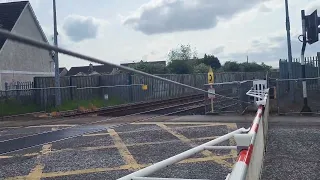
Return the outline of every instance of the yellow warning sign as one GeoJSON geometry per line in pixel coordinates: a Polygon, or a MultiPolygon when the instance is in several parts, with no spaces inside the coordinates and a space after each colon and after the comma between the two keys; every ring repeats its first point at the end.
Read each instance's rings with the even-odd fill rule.
{"type": "Polygon", "coordinates": [[[210,66],[208,74],[208,84],[213,84],[214,82],[214,74],[212,69],[210,66]]]}
{"type": "Polygon", "coordinates": [[[148,86],[146,85],[142,85],[142,90],[147,90],[148,88],[148,86]]]}

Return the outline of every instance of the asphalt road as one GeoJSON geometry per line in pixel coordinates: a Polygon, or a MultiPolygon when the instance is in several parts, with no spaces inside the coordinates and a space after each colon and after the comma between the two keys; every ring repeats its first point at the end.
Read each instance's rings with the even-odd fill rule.
{"type": "MultiPolygon", "coordinates": [[[[187,150],[194,146],[207,142],[217,137],[243,126],[243,124],[230,123],[228,122],[218,123],[213,120],[205,122],[201,122],[195,117],[194,122],[191,117],[185,123],[181,118],[171,122],[167,117],[166,120],[140,123],[134,123],[93,134],[83,136],[11,153],[0,156],[0,178],[9,179],[116,179],[137,170],[187,150]]],[[[214,151],[204,151],[177,164],[173,165],[154,174],[151,176],[181,178],[224,179],[231,170],[233,164],[236,158],[236,152],[233,150],[218,150],[214,151]]],[[[41,127],[8,129],[0,132],[0,137],[4,140],[9,138],[29,135],[36,132],[40,133],[51,129],[56,130],[65,126],[54,125],[41,127]]],[[[235,141],[230,140],[219,145],[235,145],[235,141]]]]}
{"type": "Polygon", "coordinates": [[[22,137],[17,137],[12,139],[0,141],[0,156],[9,152],[13,152],[18,150],[27,148],[39,145],[48,143],[49,142],[53,142],[61,140],[72,137],[81,136],[81,135],[95,132],[100,131],[107,129],[107,126],[95,125],[87,125],[83,126],[76,126],[68,128],[51,131],[44,131],[42,132],[24,136],[22,137]]]}
{"type": "MultiPolygon", "coordinates": [[[[167,117],[139,123],[134,123],[100,132],[36,147],[0,156],[0,179],[116,179],[156,162],[172,156],[213,139],[241,127],[249,127],[253,117],[225,116],[188,116],[186,117],[167,117]]],[[[262,180],[280,180],[285,179],[296,180],[301,179],[314,180],[319,179],[320,175],[319,169],[320,165],[320,118],[314,117],[270,117],[267,151],[262,176],[262,180]]],[[[221,150],[217,151],[205,151],[160,171],[151,176],[179,178],[224,179],[229,172],[236,158],[236,152],[228,150],[221,150]]],[[[0,131],[0,139],[4,140],[72,126],[57,124],[56,125],[38,126],[23,128],[5,128],[0,131]]],[[[234,145],[235,141],[231,140],[219,145],[234,145]]],[[[134,117],[137,119],[146,117],[134,117]]]]}

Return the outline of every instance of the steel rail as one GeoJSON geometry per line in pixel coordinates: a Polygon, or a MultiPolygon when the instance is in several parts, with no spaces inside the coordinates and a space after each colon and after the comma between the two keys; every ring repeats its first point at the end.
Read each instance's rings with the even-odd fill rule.
{"type": "MultiPolygon", "coordinates": [[[[5,38],[25,44],[40,48],[45,49],[49,51],[54,51],[67,55],[75,57],[89,61],[95,63],[107,65],[111,66],[116,67],[123,70],[128,71],[145,76],[160,80],[166,82],[174,84],[191,89],[223,97],[228,98],[230,97],[228,97],[218,94],[209,92],[205,90],[188,85],[174,81],[169,79],[154,75],[150,74],[137,70],[124,66],[115,64],[108,62],[92,57],[75,52],[55,46],[53,46],[47,43],[42,42],[26,37],[11,32],[2,28],[0,28],[0,36],[2,36],[5,38]]],[[[242,101],[241,102],[247,103],[249,102],[242,101]]],[[[235,99],[230,98],[231,99],[233,100],[235,99]]],[[[236,100],[239,101],[241,100],[236,100]]]]}
{"type": "MultiPolygon", "coordinates": [[[[96,114],[100,112],[107,111],[114,111],[116,112],[121,111],[116,109],[123,109],[128,108],[131,110],[135,109],[139,108],[143,106],[142,108],[148,105],[149,106],[154,106],[154,107],[163,105],[167,103],[168,104],[174,102],[185,101],[189,99],[193,99],[199,96],[200,97],[204,95],[202,94],[193,94],[191,95],[174,98],[169,98],[161,100],[151,101],[145,101],[134,103],[123,104],[109,107],[103,107],[98,109],[98,110],[87,112],[81,113],[83,112],[76,112],[77,110],[60,111],[61,115],[56,117],[45,119],[47,121],[51,120],[48,125],[57,122],[63,122],[71,120],[69,119],[61,120],[61,118],[78,117],[86,116],[87,115],[92,114],[96,114]],[[137,106],[140,106],[136,108],[135,107],[137,106]]],[[[13,117],[23,117],[25,116],[38,114],[41,112],[37,112],[33,113],[29,113],[12,116],[4,116],[0,118],[1,119],[7,119],[13,117]]],[[[12,127],[12,126],[9,128],[26,128],[30,126],[35,126],[40,125],[39,123],[35,123],[35,124],[12,127]]],[[[88,123],[83,123],[85,124],[78,124],[81,125],[85,125],[88,123]]],[[[0,129],[0,132],[5,131],[2,129],[0,129]]],[[[129,115],[131,114],[127,114],[125,115],[129,115]]],[[[105,119],[108,120],[110,119],[105,119]]]]}
{"type": "MultiPolygon", "coordinates": [[[[183,112],[201,107],[204,105],[199,105],[199,106],[187,108],[189,107],[187,107],[183,109],[172,112],[170,112],[165,114],[154,116],[147,118],[139,120],[134,120],[136,121],[122,123],[108,126],[107,127],[96,130],[88,131],[84,133],[72,136],[67,137],[62,139],[57,139],[59,140],[52,141],[31,146],[15,150],[2,153],[0,153],[0,155],[4,155],[6,154],[15,152],[27,149],[38,146],[61,141],[65,140],[82,136],[82,135],[96,133],[112,128],[120,127],[126,125],[133,123],[142,122],[170,115],[177,114],[183,112]]],[[[175,105],[174,106],[157,109],[157,110],[161,110],[166,108],[169,109],[173,107],[177,107],[190,104],[194,104],[201,101],[194,102],[196,101],[194,101],[183,104],[175,105]]],[[[124,117],[127,117],[139,114],[142,114],[140,113],[136,113],[138,114],[133,114],[119,117],[111,118],[108,120],[114,119],[112,120],[124,117]]],[[[3,140],[5,141],[1,141],[0,144],[3,142],[7,142],[10,140],[3,140]]],[[[12,140],[18,139],[20,138],[15,138],[13,139],[9,139],[12,140]]],[[[59,131],[63,129],[58,130],[59,131]]],[[[44,133],[39,133],[42,134],[44,133]]],[[[29,136],[24,136],[27,137],[29,136]]]]}
{"type": "MultiPolygon", "coordinates": [[[[125,117],[128,117],[136,115],[145,114],[149,113],[163,110],[168,109],[179,107],[196,103],[203,102],[203,100],[198,100],[196,101],[186,102],[182,104],[175,104],[170,106],[162,107],[155,109],[145,111],[136,113],[129,114],[122,116],[115,117],[104,119],[106,120],[101,120],[87,123],[73,126],[69,127],[62,128],[62,129],[46,131],[33,134],[25,135],[26,136],[17,137],[0,141],[0,143],[13,140],[29,137],[33,136],[38,135],[44,134],[52,132],[65,130],[79,127],[87,125],[92,125],[100,123],[103,123],[108,121],[117,119],[125,117]]],[[[121,126],[121,123],[120,124],[121,126]]]]}

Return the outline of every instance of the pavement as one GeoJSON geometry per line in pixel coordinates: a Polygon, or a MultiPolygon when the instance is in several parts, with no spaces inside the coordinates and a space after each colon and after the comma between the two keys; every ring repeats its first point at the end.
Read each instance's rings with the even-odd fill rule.
{"type": "Polygon", "coordinates": [[[296,180],[318,180],[320,176],[320,137],[320,117],[289,117],[283,116],[281,117],[274,117],[271,119],[274,123],[269,123],[269,128],[267,144],[267,151],[265,156],[263,173],[262,174],[262,180],[281,180],[285,179],[296,180]]]}
{"type": "MultiPolygon", "coordinates": [[[[248,127],[251,123],[236,123],[232,121],[228,122],[219,122],[212,118],[199,121],[199,117],[193,116],[178,117],[174,116],[157,119],[152,119],[145,122],[136,123],[132,123],[97,133],[84,135],[79,137],[56,142],[11,153],[0,156],[0,179],[116,179],[142,168],[187,150],[193,147],[209,141],[241,127],[248,127]]],[[[213,151],[204,151],[156,173],[150,176],[180,178],[224,179],[231,169],[236,159],[237,155],[235,150],[217,150],[213,151]]],[[[32,134],[74,126],[74,124],[53,124],[32,127],[8,128],[0,130],[0,141],[32,134]]],[[[235,145],[235,141],[232,139],[219,145],[235,145]]],[[[110,126],[107,122],[104,126],[110,126]]]]}

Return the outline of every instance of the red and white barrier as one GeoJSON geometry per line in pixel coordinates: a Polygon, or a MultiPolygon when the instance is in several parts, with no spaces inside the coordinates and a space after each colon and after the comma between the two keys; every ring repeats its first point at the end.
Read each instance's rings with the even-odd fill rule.
{"type": "Polygon", "coordinates": [[[265,146],[265,135],[267,128],[267,123],[263,121],[267,121],[267,116],[268,112],[264,113],[265,111],[269,111],[268,105],[268,95],[266,94],[263,100],[258,102],[258,109],[251,127],[249,132],[246,134],[239,134],[234,136],[236,141],[239,153],[237,161],[232,171],[226,179],[227,180],[239,180],[250,179],[259,180],[261,172],[263,163],[263,159],[265,146]]]}

